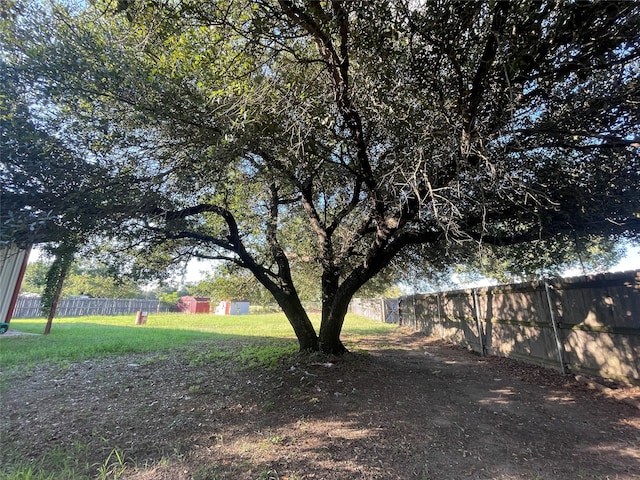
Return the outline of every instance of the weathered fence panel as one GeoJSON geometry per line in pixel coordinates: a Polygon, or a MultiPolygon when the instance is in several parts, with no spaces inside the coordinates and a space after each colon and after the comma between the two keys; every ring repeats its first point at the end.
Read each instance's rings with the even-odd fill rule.
{"type": "MultiPolygon", "coordinates": [[[[399,324],[470,348],[479,353],[510,357],[560,369],[628,380],[640,384],[640,272],[634,271],[490,287],[478,289],[443,292],[435,294],[406,296],[399,299],[399,324]]],[[[357,305],[368,305],[355,312],[380,320],[380,300],[357,299],[357,305]]]]}
{"type": "Polygon", "coordinates": [[[559,366],[559,362],[552,321],[544,286],[536,282],[478,289],[477,294],[481,324],[484,326],[485,345],[488,354],[518,358],[550,366],[559,366]]]}
{"type": "Polygon", "coordinates": [[[361,315],[374,320],[384,322],[384,303],[383,299],[369,299],[353,298],[349,307],[349,312],[361,315]]]}
{"type": "Polygon", "coordinates": [[[399,323],[400,316],[399,311],[399,299],[383,299],[384,303],[384,323],[392,323],[396,324],[399,323]]]}
{"type": "Polygon", "coordinates": [[[400,314],[399,313],[399,299],[371,299],[353,298],[349,306],[349,312],[364,316],[371,319],[387,323],[399,323],[400,314]]]}
{"type": "Polygon", "coordinates": [[[477,352],[482,352],[480,337],[478,328],[472,291],[466,290],[454,292],[444,292],[440,294],[440,303],[442,314],[442,338],[447,338],[456,343],[468,346],[477,352]]]}
{"type": "Polygon", "coordinates": [[[613,274],[584,279],[580,278],[562,280],[555,283],[552,294],[555,306],[559,314],[563,336],[565,361],[570,368],[604,376],[640,379],[640,272],[628,272],[624,274],[613,274]]]}
{"type": "MultiPolygon", "coordinates": [[[[78,298],[71,297],[67,298],[63,298],[58,304],[56,315],[59,317],[70,317],[90,315],[109,315],[132,314],[138,311],[159,312],[166,312],[174,310],[170,307],[161,303],[157,300],[139,299],[115,299],[93,298],[78,298]]],[[[14,310],[13,318],[33,318],[41,316],[40,307],[40,297],[18,297],[14,310]]]]}

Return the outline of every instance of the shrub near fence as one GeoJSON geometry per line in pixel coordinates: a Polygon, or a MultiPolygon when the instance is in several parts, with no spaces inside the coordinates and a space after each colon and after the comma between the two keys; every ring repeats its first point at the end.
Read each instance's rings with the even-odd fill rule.
{"type": "MultiPolygon", "coordinates": [[[[157,312],[166,312],[175,310],[170,307],[161,303],[157,300],[137,299],[114,299],[92,298],[63,298],[58,304],[56,316],[61,317],[69,317],[91,315],[109,315],[132,314],[138,311],[157,312]]],[[[42,316],[40,309],[40,297],[18,297],[12,318],[33,318],[42,316]]]]}
{"type": "Polygon", "coordinates": [[[612,378],[624,379],[640,384],[640,272],[617,273],[499,286],[426,295],[412,295],[400,299],[400,323],[429,334],[466,346],[480,353],[511,357],[540,364],[612,378]]]}

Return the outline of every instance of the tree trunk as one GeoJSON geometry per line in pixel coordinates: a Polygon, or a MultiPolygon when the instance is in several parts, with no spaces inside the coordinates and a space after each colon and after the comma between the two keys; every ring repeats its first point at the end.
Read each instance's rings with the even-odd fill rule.
{"type": "Polygon", "coordinates": [[[301,352],[313,352],[319,350],[319,346],[318,337],[305,309],[303,307],[297,294],[289,295],[277,292],[273,294],[277,302],[282,309],[289,322],[293,328],[297,338],[301,352]]]}
{"type": "Polygon", "coordinates": [[[42,307],[47,309],[47,322],[45,326],[44,335],[48,335],[51,332],[52,322],[57,310],[57,307],[65,279],[73,261],[76,248],[74,243],[62,244],[56,251],[56,258],[47,273],[47,284],[41,300],[43,302],[42,307]]]}
{"type": "Polygon", "coordinates": [[[351,297],[347,295],[342,295],[336,294],[333,298],[332,302],[323,303],[322,321],[319,335],[320,349],[325,353],[338,355],[347,353],[347,349],[340,340],[340,335],[351,297]]]}
{"type": "Polygon", "coordinates": [[[258,281],[269,291],[280,307],[294,330],[296,336],[299,343],[299,348],[301,352],[313,352],[319,350],[318,336],[304,308],[293,284],[287,259],[281,250],[274,244],[274,256],[277,260],[280,268],[280,283],[276,283],[268,276],[264,272],[251,258],[244,250],[242,252],[249,269],[255,276],[258,281]]]}
{"type": "Polygon", "coordinates": [[[70,263],[69,261],[63,261],[56,284],[51,304],[50,306],[44,331],[43,335],[49,335],[52,327],[52,322],[57,310],[58,303],[60,298],[64,282],[69,269],[70,263]]]}
{"type": "Polygon", "coordinates": [[[340,332],[341,328],[330,328],[321,328],[320,341],[320,348],[325,354],[341,355],[348,352],[348,351],[340,339],[340,332]]]}
{"type": "Polygon", "coordinates": [[[342,354],[348,352],[340,340],[340,334],[344,320],[345,309],[340,319],[339,310],[335,308],[340,305],[339,284],[339,272],[334,268],[325,268],[321,279],[322,297],[322,316],[319,339],[320,344],[320,348],[324,353],[331,354],[342,354]]]}
{"type": "Polygon", "coordinates": [[[52,302],[49,311],[43,335],[49,335],[52,327],[52,322],[57,310],[57,308],[63,285],[64,281],[66,275],[61,275],[58,281],[52,302]]]}

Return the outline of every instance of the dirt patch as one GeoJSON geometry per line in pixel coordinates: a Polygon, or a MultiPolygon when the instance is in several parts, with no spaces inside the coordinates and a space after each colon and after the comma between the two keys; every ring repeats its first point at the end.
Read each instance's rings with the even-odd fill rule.
{"type": "MultiPolygon", "coordinates": [[[[488,479],[640,479],[640,410],[566,375],[504,359],[483,357],[433,339],[399,329],[395,334],[348,345],[354,353],[341,358],[291,358],[271,371],[263,368],[241,368],[233,357],[206,354],[221,347],[220,343],[170,353],[131,356],[37,369],[22,375],[5,375],[2,400],[4,412],[0,432],[5,457],[2,469],[10,469],[15,458],[37,460],[62,453],[75,469],[91,476],[101,473],[122,474],[122,478],[143,479],[488,479]]],[[[639,389],[615,384],[619,396],[640,399],[639,389]]],[[[240,346],[226,345],[230,352],[240,346]]]]}
{"type": "Polygon", "coordinates": [[[10,329],[3,334],[0,334],[0,339],[13,337],[20,336],[37,336],[38,334],[23,332],[10,329]]]}

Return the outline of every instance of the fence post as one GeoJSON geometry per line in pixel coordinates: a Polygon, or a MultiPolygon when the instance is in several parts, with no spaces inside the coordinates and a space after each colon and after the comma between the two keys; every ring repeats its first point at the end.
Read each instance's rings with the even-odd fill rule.
{"type": "Polygon", "coordinates": [[[559,328],[555,311],[551,297],[551,288],[548,282],[545,279],[544,283],[545,291],[550,314],[551,321],[553,328],[557,351],[561,372],[562,374],[566,374],[566,371],[564,361],[564,352],[563,345],[561,341],[559,332],[559,328]]]}
{"type": "Polygon", "coordinates": [[[479,302],[476,289],[472,289],[475,313],[478,331],[478,335],[480,344],[480,352],[482,356],[485,356],[485,351],[483,333],[482,322],[480,316],[479,302]]]}
{"type": "Polygon", "coordinates": [[[443,339],[444,337],[444,324],[443,326],[441,307],[440,293],[437,293],[436,295],[437,311],[438,321],[440,325],[440,338],[443,339]]]}

